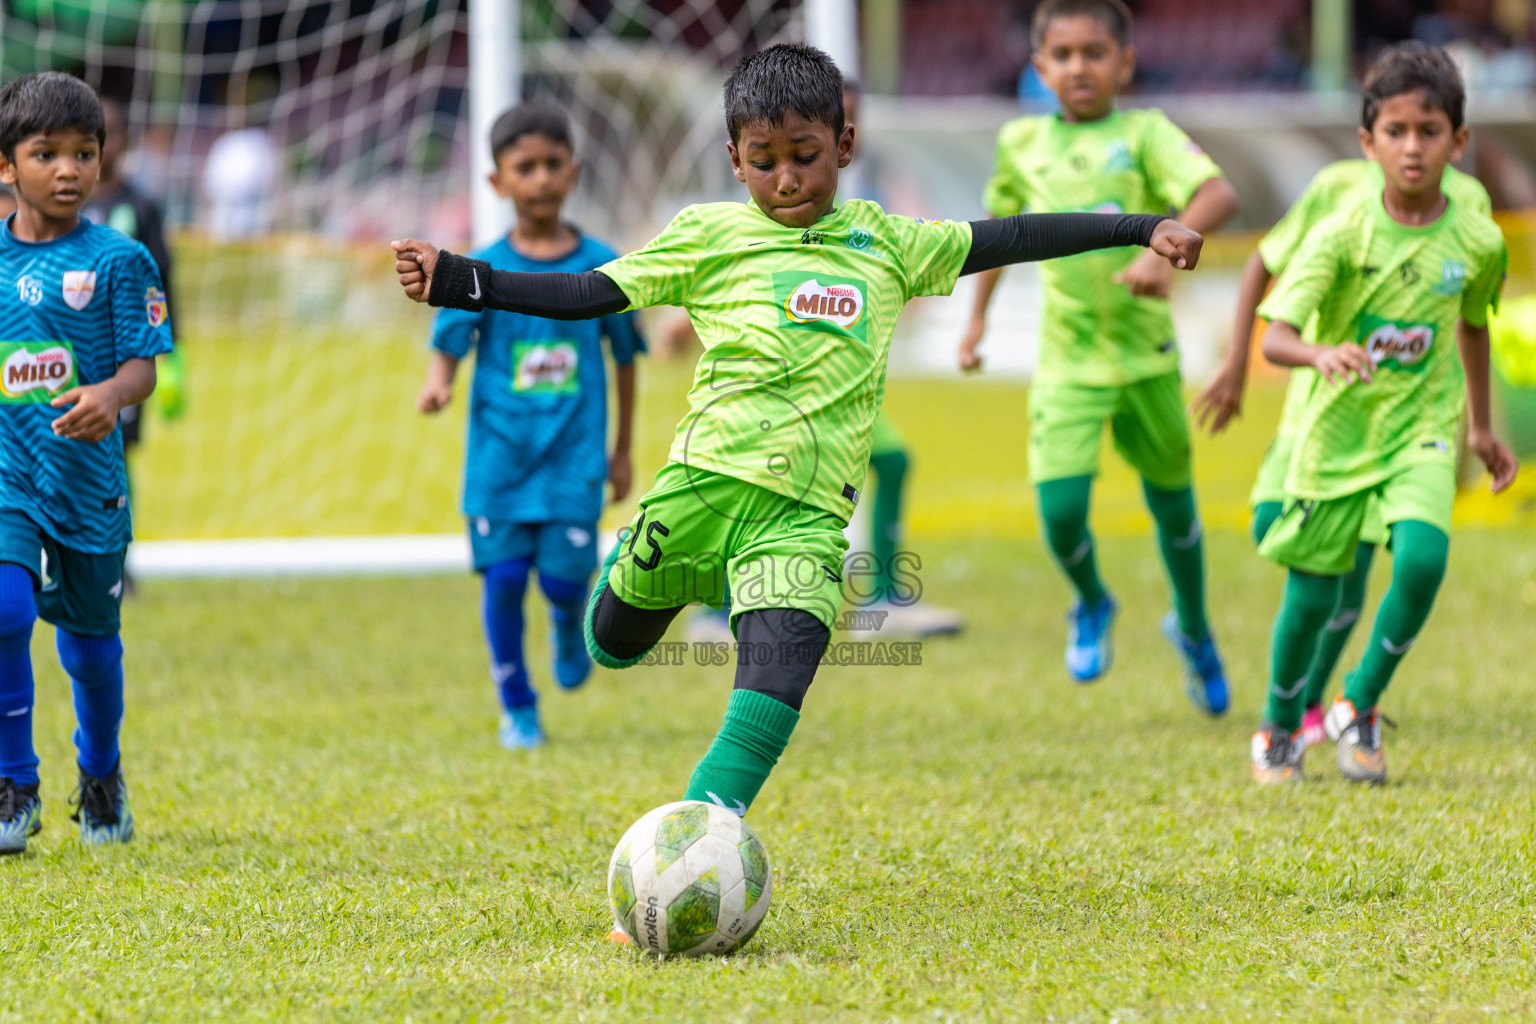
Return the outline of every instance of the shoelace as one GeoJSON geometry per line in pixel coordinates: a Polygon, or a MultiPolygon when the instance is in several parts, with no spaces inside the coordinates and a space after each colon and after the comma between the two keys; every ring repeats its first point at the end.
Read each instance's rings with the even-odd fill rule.
{"type": "Polygon", "coordinates": [[[1377,750],[1380,746],[1380,726],[1384,724],[1393,729],[1397,728],[1395,721],[1378,711],[1374,714],[1357,714],[1345,728],[1346,733],[1350,728],[1357,728],[1360,744],[1370,750],[1377,750]]]}
{"type": "Polygon", "coordinates": [[[16,816],[16,787],[13,781],[7,778],[0,778],[0,821],[10,821],[16,816]]]}
{"type": "Polygon", "coordinates": [[[79,823],[82,813],[88,816],[92,825],[114,825],[118,823],[117,797],[119,788],[117,775],[107,778],[97,778],[82,774],[79,789],[71,801],[75,809],[70,819],[79,823]]]}
{"type": "Polygon", "coordinates": [[[1290,734],[1278,729],[1271,732],[1269,738],[1268,759],[1271,764],[1278,766],[1289,765],[1295,760],[1296,753],[1295,749],[1297,745],[1290,734]]]}

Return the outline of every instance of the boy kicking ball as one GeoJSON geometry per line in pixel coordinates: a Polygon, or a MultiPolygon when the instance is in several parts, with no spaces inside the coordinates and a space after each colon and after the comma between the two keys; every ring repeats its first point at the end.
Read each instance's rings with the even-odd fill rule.
{"type": "Polygon", "coordinates": [[[844,119],[842,75],[827,55],[811,46],[780,44],[742,59],[726,82],[724,100],[732,166],[752,201],[689,206],[648,246],[586,274],[509,274],[417,241],[394,242],[401,284],[412,299],[462,308],[497,308],[578,320],[660,303],[685,307],[705,348],[670,456],[599,575],[586,617],[587,648],[597,662],[616,669],[636,665],[691,602],[720,603],[728,576],[738,654],[735,683],[719,733],[693,773],[683,796],[746,814],[790,738],[842,602],[843,531],[863,488],[893,329],[902,307],[912,296],[949,293],[958,276],[1024,260],[1051,258],[1108,246],[1148,245],[1179,268],[1196,265],[1201,236],[1164,216],[1024,215],[973,223],[930,223],[889,215],[871,201],[836,202],[839,170],[850,162],[855,130],[844,119]]]}
{"type": "MultiPolygon", "coordinates": [[[[449,405],[458,364],[474,350],[476,359],[470,402],[463,503],[476,571],[483,577],[483,623],[501,703],[500,742],[510,750],[534,748],[546,740],[524,656],[524,599],[533,572],[551,607],[554,679],[564,690],[579,687],[591,672],[581,627],[590,578],[594,568],[605,481],[612,484],[614,501],[625,497],[631,484],[630,447],[635,380],[634,357],[645,349],[631,312],[573,323],[487,308],[474,312],[450,309],[437,316],[432,339],[433,352],[416,406],[431,415],[449,405]],[[607,385],[601,340],[607,336],[617,372],[618,423],[612,453],[607,455],[607,385]]],[[[530,102],[505,112],[493,125],[489,142],[496,164],[491,184],[516,207],[516,224],[509,235],[474,255],[500,271],[582,273],[613,260],[617,254],[560,219],[562,207],[580,173],[565,112],[548,103],[530,102]]]]}
{"type": "Polygon", "coordinates": [[[1337,765],[1350,781],[1381,783],[1386,777],[1378,704],[1400,662],[1415,642],[1431,610],[1446,568],[1455,484],[1456,429],[1464,408],[1469,414],[1467,444],[1489,470],[1495,494],[1510,485],[1517,473],[1515,458],[1489,430],[1488,312],[1497,304],[1507,260],[1504,238],[1487,214],[1458,203],[1441,188],[1445,168],[1465,150],[1464,89],[1455,66],[1442,50],[1411,43],[1386,51],[1365,79],[1360,138],[1365,155],[1382,166],[1382,192],[1342,208],[1311,231],[1259,314],[1270,321],[1263,348],[1272,363],[1316,371],[1285,479],[1283,510],[1260,544],[1260,553],[1289,569],[1284,599],[1273,629],[1269,688],[1264,720],[1251,743],[1252,776],[1260,783],[1300,781],[1305,744],[1299,732],[1306,688],[1329,617],[1338,606],[1343,577],[1351,570],[1372,502],[1389,532],[1394,569],[1363,658],[1324,717],[1326,734],[1337,742],[1337,765]],[[1304,340],[1300,332],[1315,313],[1315,343],[1304,340]]]}
{"type": "Polygon", "coordinates": [[[119,636],[125,553],[131,532],[119,411],[148,399],[156,384],[155,358],[173,349],[161,281],[146,247],[118,232],[80,218],[97,179],[104,131],[103,109],[88,85],[66,74],[51,72],[20,77],[0,91],[0,180],[14,190],[18,208],[0,230],[4,280],[0,284],[0,349],[5,376],[0,395],[0,853],[21,853],[41,825],[38,761],[32,742],[33,676],[29,641],[38,616],[56,626],[59,660],[72,682],[77,721],[78,780],[77,811],[81,840],[89,844],[126,843],[135,832],[117,743],[124,710],[123,648],[119,636]]]}

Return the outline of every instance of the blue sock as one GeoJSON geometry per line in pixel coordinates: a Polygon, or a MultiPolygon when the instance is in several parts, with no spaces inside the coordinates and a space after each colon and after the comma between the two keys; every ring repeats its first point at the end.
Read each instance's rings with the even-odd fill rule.
{"type": "Polygon", "coordinates": [[[0,776],[11,778],[18,786],[30,786],[38,783],[38,760],[32,743],[32,713],[34,698],[34,682],[30,651],[31,634],[36,617],[32,576],[19,565],[0,563],[0,776]]]}
{"type": "Polygon", "coordinates": [[[492,677],[498,687],[504,708],[511,710],[535,705],[537,696],[530,685],[523,652],[524,619],[523,604],[531,563],[529,559],[515,559],[490,565],[483,574],[483,620],[491,657],[492,677]]]}
{"type": "Polygon", "coordinates": [[[124,677],[122,664],[123,650],[119,635],[104,636],[81,636],[60,628],[57,632],[57,648],[61,664],[71,679],[78,725],[74,737],[80,767],[88,774],[100,778],[109,776],[118,766],[120,757],[118,739],[124,713],[124,677]]]}
{"type": "Polygon", "coordinates": [[[562,687],[573,688],[585,681],[590,673],[591,663],[586,650],[583,632],[583,617],[588,596],[587,583],[552,577],[540,571],[539,578],[540,587],[551,606],[555,648],[555,672],[557,681],[562,687]]]}

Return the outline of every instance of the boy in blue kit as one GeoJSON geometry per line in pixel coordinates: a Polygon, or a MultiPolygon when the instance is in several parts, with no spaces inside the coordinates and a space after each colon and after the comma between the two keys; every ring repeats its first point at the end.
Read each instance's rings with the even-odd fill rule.
{"type": "MultiPolygon", "coordinates": [[[[627,495],[631,482],[630,443],[635,378],[633,359],[645,347],[632,312],[589,321],[565,322],[488,309],[477,313],[445,309],[436,319],[429,370],[416,404],[423,413],[437,413],[449,404],[458,363],[474,348],[477,362],[471,389],[463,511],[468,518],[475,570],[483,575],[483,621],[503,710],[498,736],[507,749],[534,748],[546,741],[523,654],[523,601],[530,571],[537,570],[540,586],[552,609],[555,680],[566,690],[581,686],[592,668],[583,640],[582,617],[594,568],[604,481],[612,483],[614,501],[627,495]],[[616,367],[618,422],[612,453],[607,455],[607,387],[601,341],[606,334],[616,367]]],[[[617,257],[613,251],[560,220],[561,207],[580,175],[565,113],[550,104],[530,101],[505,113],[494,123],[490,140],[497,166],[491,180],[499,195],[512,200],[518,217],[510,235],[476,254],[498,270],[585,273],[617,257]]]]}
{"type": "Polygon", "coordinates": [[[131,532],[119,411],[148,399],[156,383],[155,357],[173,348],[161,281],[145,246],[79,216],[97,180],[104,125],[102,106],[89,86],[66,74],[51,72],[21,77],[0,91],[0,181],[13,188],[19,208],[0,229],[0,514],[0,853],[19,853],[41,826],[38,762],[32,743],[33,678],[29,642],[36,617],[56,625],[59,660],[73,683],[80,788],[75,813],[84,843],[129,842],[134,829],[120,763],[118,736],[124,710],[123,650],[119,636],[124,556],[131,532]]]}

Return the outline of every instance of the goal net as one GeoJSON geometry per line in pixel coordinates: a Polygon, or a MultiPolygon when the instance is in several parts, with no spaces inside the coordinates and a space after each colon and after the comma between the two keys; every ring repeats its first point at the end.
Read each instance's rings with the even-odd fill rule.
{"type": "MultiPolygon", "coordinates": [[[[134,457],[136,533],[146,539],[367,536],[458,533],[463,401],[432,420],[413,411],[431,317],[399,295],[386,243],[408,234],[459,247],[470,237],[470,153],[487,142],[468,135],[468,0],[6,0],[0,70],[5,80],[32,70],[69,70],[125,105],[131,142],[127,175],[166,206],[175,261],[172,317],[186,366],[187,412],[171,423],[149,415],[145,443],[134,457]]],[[[683,203],[733,194],[719,111],[720,81],[737,56],[799,31],[792,0],[521,0],[522,94],[556,99],[570,111],[585,172],[567,213],[585,229],[619,247],[641,243],[683,203]]]]}

